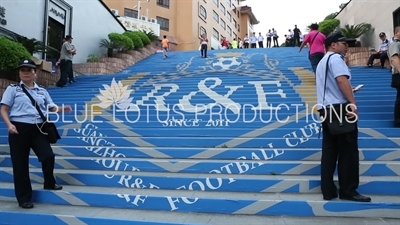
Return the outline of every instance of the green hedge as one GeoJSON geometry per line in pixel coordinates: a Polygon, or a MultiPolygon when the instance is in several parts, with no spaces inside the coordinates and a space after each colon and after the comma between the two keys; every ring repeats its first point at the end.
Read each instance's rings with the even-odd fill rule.
{"type": "Polygon", "coordinates": [[[134,47],[135,47],[133,42],[132,39],[131,39],[124,35],[117,33],[110,33],[109,35],[108,33],[108,38],[109,38],[111,42],[115,43],[116,47],[120,49],[127,50],[134,49],[134,47]]]}
{"type": "Polygon", "coordinates": [[[140,49],[144,47],[144,45],[141,38],[140,37],[137,33],[131,31],[127,31],[122,34],[127,37],[132,41],[134,45],[134,49],[140,49]]]}
{"type": "Polygon", "coordinates": [[[134,31],[133,33],[137,34],[140,38],[141,39],[144,46],[146,46],[150,44],[151,42],[151,41],[148,36],[144,33],[140,31],[134,31]]]}
{"type": "Polygon", "coordinates": [[[5,37],[1,36],[0,37],[0,71],[10,71],[14,69],[18,66],[18,63],[21,59],[32,58],[32,56],[26,49],[22,44],[13,41],[5,37]]]}

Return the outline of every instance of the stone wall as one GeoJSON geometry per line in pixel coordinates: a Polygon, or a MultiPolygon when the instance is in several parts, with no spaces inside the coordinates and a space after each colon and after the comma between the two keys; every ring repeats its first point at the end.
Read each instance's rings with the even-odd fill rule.
{"type": "MultiPolygon", "coordinates": [[[[352,47],[354,48],[349,48],[349,50],[347,54],[346,55],[346,61],[347,65],[352,66],[366,66],[369,58],[372,53],[367,47],[352,47]]],[[[374,66],[380,66],[380,62],[379,59],[375,59],[377,60],[374,60],[374,66]]],[[[389,68],[390,66],[389,60],[387,60],[385,64],[385,67],[389,68]]]]}
{"type": "Polygon", "coordinates": [[[131,50],[117,53],[111,58],[104,56],[101,57],[98,62],[92,63],[74,64],[73,66],[75,71],[79,73],[89,75],[106,74],[110,74],[117,73],[126,68],[133,65],[142,60],[156,53],[156,49],[150,45],[138,50],[131,50]]]}
{"type": "MultiPolygon", "coordinates": [[[[58,81],[60,76],[59,74],[53,74],[43,70],[37,69],[36,73],[37,75],[36,83],[43,86],[47,86],[52,85],[58,81]]],[[[5,79],[0,79],[0,98],[1,98],[5,90],[10,84],[14,84],[18,83],[17,81],[13,81],[5,79]]]]}

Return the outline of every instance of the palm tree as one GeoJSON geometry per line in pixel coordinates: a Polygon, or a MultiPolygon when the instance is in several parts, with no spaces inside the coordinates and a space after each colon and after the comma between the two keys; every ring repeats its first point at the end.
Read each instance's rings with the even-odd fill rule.
{"type": "Polygon", "coordinates": [[[358,38],[372,29],[372,28],[371,24],[365,23],[359,23],[361,24],[353,25],[345,25],[343,29],[342,27],[340,30],[345,37],[350,38],[358,38]]]}

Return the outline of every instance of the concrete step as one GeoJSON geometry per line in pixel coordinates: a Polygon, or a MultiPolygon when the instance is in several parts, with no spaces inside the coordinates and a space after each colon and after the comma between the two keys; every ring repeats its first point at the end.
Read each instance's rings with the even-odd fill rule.
{"type": "MultiPolygon", "coordinates": [[[[393,218],[400,219],[400,196],[371,196],[374,202],[366,203],[336,200],[337,201],[322,201],[322,196],[318,194],[306,194],[268,193],[244,193],[222,192],[211,192],[182,190],[165,190],[159,189],[155,186],[151,189],[127,189],[103,187],[69,186],[65,186],[62,191],[49,191],[41,189],[41,185],[33,184],[34,194],[34,201],[40,203],[63,205],[69,205],[136,209],[169,211],[211,213],[223,214],[266,215],[305,216],[321,216],[334,217],[340,214],[344,217],[393,218]]],[[[14,192],[12,183],[0,183],[0,200],[14,200],[14,192]]]]}
{"type": "MultiPolygon", "coordinates": [[[[62,145],[92,147],[96,146],[107,145],[111,147],[115,146],[122,147],[131,147],[138,146],[140,142],[140,147],[152,147],[156,146],[161,147],[184,147],[207,148],[214,148],[219,146],[243,148],[268,148],[268,146],[272,146],[272,148],[282,149],[290,146],[300,148],[316,148],[321,146],[321,139],[312,137],[307,139],[298,137],[286,138],[247,138],[238,137],[233,139],[224,137],[153,137],[119,137],[90,136],[81,138],[71,137],[64,137],[57,142],[57,144],[62,145]]],[[[400,142],[400,138],[372,137],[360,137],[358,142],[359,148],[367,148],[372,146],[375,148],[397,148],[400,142]]]]}
{"type": "MultiPolygon", "coordinates": [[[[119,188],[123,187],[132,188],[140,188],[147,189],[152,187],[152,184],[156,184],[160,189],[169,190],[173,190],[179,187],[189,187],[195,190],[200,190],[200,185],[205,191],[227,192],[283,193],[313,193],[317,194],[321,193],[320,188],[320,176],[316,175],[312,176],[308,175],[273,175],[267,174],[263,175],[241,174],[195,173],[188,174],[182,173],[175,173],[161,174],[158,172],[137,172],[113,171],[76,170],[60,169],[56,169],[55,175],[59,184],[65,185],[101,187],[112,187],[119,188]]],[[[359,191],[364,194],[383,195],[400,195],[400,181],[398,176],[361,176],[359,191]]],[[[12,168],[8,167],[0,167],[0,182],[13,182],[12,168]]],[[[40,168],[30,168],[30,175],[32,183],[42,184],[44,179],[40,168]]]]}
{"type": "MultiPolygon", "coordinates": [[[[104,147],[85,147],[62,145],[53,146],[54,153],[58,156],[62,156],[71,157],[75,156],[80,157],[88,157],[99,156],[106,157],[107,151],[117,151],[126,158],[135,158],[174,159],[195,159],[234,160],[246,158],[247,159],[256,159],[266,155],[269,161],[288,161],[292,160],[297,161],[319,161],[321,158],[321,148],[285,148],[281,149],[263,148],[229,148],[224,146],[216,148],[196,148],[174,147],[115,147],[110,148],[104,147]]],[[[359,149],[359,156],[361,161],[400,161],[400,148],[384,148],[382,149],[370,148],[359,149]]],[[[0,155],[9,155],[9,145],[0,145],[0,155]]],[[[32,150],[31,155],[35,154],[32,150]]]]}
{"type": "MultiPolygon", "coordinates": [[[[241,135],[243,137],[255,137],[251,133],[255,128],[244,127],[242,128],[230,128],[228,133],[224,127],[215,127],[204,132],[204,128],[194,127],[166,127],[161,129],[157,129],[146,127],[140,129],[140,134],[133,132],[134,128],[101,128],[95,127],[97,124],[89,124],[87,128],[84,127],[82,132],[85,133],[91,132],[95,129],[99,133],[103,134],[108,137],[119,137],[124,133],[129,137],[139,137],[143,136],[148,137],[166,137],[170,136],[172,132],[176,133],[175,137],[215,137],[217,136],[234,138],[241,135]]],[[[270,128],[260,129],[258,130],[262,133],[257,137],[282,137],[293,132],[293,128],[282,128],[278,129],[270,128]]],[[[399,128],[374,128],[374,131],[383,134],[387,137],[398,137],[399,133],[399,128]]],[[[83,136],[72,128],[67,129],[60,128],[59,131],[62,136],[77,137],[83,136]]],[[[312,131],[317,133],[319,124],[313,124],[313,123],[299,131],[299,134],[303,132],[307,134],[312,131]]],[[[371,130],[369,129],[359,128],[359,137],[369,137],[372,136],[365,133],[371,130]]],[[[8,129],[4,126],[0,128],[0,137],[5,138],[8,134],[8,129]]],[[[78,124],[76,128],[78,128],[78,124]]]]}
{"type": "MultiPolygon", "coordinates": [[[[89,133],[95,131],[109,137],[119,137],[123,134],[128,137],[169,137],[173,131],[175,137],[225,137],[234,138],[239,136],[252,138],[256,135],[251,133],[255,129],[248,127],[238,128],[240,127],[233,128],[229,128],[229,132],[225,132],[227,128],[221,127],[215,127],[204,132],[204,128],[194,127],[165,127],[161,129],[157,129],[145,127],[137,131],[141,134],[134,132],[134,128],[104,128],[100,124],[101,128],[96,127],[96,124],[88,124],[86,128],[82,128],[81,132],[77,132],[79,124],[74,128],[67,129],[59,128],[59,135],[73,137],[82,137],[82,133],[89,133]]],[[[285,128],[276,129],[272,128],[260,129],[261,134],[256,136],[262,138],[270,137],[268,138],[274,137],[281,138],[284,136],[293,132],[293,128],[285,128]]],[[[374,131],[383,134],[387,137],[399,137],[399,128],[374,128],[374,131]]],[[[319,124],[315,123],[307,124],[307,127],[299,130],[299,134],[304,134],[305,132],[308,136],[311,132],[319,132],[319,124]]],[[[359,128],[359,137],[372,137],[367,133],[371,130],[367,128],[359,128]]],[[[8,130],[4,125],[0,130],[0,137],[6,138],[8,135],[8,130]]]]}
{"type": "MultiPolygon", "coordinates": [[[[261,153],[256,160],[249,159],[227,160],[215,160],[179,159],[141,159],[118,157],[113,158],[105,157],[57,157],[55,161],[55,168],[60,169],[102,170],[117,171],[132,171],[155,172],[192,173],[207,173],[218,168],[219,173],[236,174],[259,174],[282,175],[320,175],[320,161],[271,161],[263,159],[261,153]]],[[[400,161],[361,161],[359,166],[360,170],[360,175],[367,176],[400,176],[400,161]]],[[[0,167],[11,167],[12,163],[9,155],[0,155],[0,167]]],[[[30,166],[41,168],[41,163],[32,155],[29,160],[30,166]]]]}
{"type": "Polygon", "coordinates": [[[234,225],[255,224],[288,225],[297,225],[301,224],[316,225],[363,225],[367,224],[376,225],[398,225],[398,219],[376,218],[357,218],[335,217],[322,217],[318,218],[275,216],[245,215],[231,215],[210,213],[178,212],[172,212],[148,210],[122,209],[118,208],[77,206],[44,204],[35,204],[35,208],[28,210],[22,209],[17,206],[15,202],[4,201],[0,201],[0,215],[1,221],[8,225],[19,225],[26,224],[26,221],[30,221],[29,225],[44,225],[43,221],[51,221],[51,225],[76,225],[80,224],[93,225],[104,225],[108,224],[125,225],[202,225],[234,225]]]}

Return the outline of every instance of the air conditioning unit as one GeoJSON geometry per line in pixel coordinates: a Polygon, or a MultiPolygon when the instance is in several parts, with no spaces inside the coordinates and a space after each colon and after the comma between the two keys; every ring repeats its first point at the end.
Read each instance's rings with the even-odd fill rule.
{"type": "Polygon", "coordinates": [[[111,12],[116,16],[118,16],[118,10],[114,9],[111,9],[111,12]]]}
{"type": "Polygon", "coordinates": [[[157,23],[157,19],[155,18],[151,18],[150,21],[152,23],[157,23]]]}
{"type": "Polygon", "coordinates": [[[146,16],[141,16],[140,19],[146,21],[148,21],[148,17],[146,16]]]}

